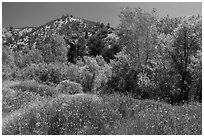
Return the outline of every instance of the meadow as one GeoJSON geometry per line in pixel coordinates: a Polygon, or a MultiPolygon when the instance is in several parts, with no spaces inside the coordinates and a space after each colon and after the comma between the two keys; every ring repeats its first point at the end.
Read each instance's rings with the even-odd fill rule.
{"type": "MultiPolygon", "coordinates": [[[[20,86],[19,82],[13,82],[9,81],[4,84],[9,86],[3,86],[3,104],[2,108],[3,110],[2,131],[3,135],[68,135],[82,135],[86,134],[99,135],[151,135],[202,135],[202,107],[200,103],[194,103],[182,105],[181,106],[168,104],[163,102],[148,100],[139,100],[131,97],[118,94],[114,94],[97,96],[92,94],[81,93],[72,95],[68,94],[57,94],[53,97],[49,96],[40,96],[39,94],[35,94],[34,90],[25,90],[25,86],[20,86]]],[[[39,86],[39,84],[37,89],[35,87],[36,93],[39,86]]],[[[55,90],[52,86],[50,89],[55,90]]]]}

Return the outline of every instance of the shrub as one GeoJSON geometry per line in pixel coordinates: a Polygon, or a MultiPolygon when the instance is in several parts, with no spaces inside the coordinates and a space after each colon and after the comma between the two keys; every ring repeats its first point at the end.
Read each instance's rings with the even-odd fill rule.
{"type": "Polygon", "coordinates": [[[80,83],[81,79],[79,70],[81,69],[76,65],[70,63],[68,66],[62,66],[61,68],[62,80],[66,80],[69,79],[70,81],[74,81],[78,83],[80,83]]]}
{"type": "Polygon", "coordinates": [[[84,62],[83,62],[80,60],[75,63],[77,64],[72,64],[70,63],[68,67],[63,67],[62,72],[62,80],[66,80],[67,79],[71,81],[74,81],[81,84],[85,93],[90,92],[94,93],[99,92],[102,90],[106,89],[106,84],[108,80],[111,76],[111,68],[104,60],[102,56],[97,56],[96,58],[94,57],[84,57],[84,62]]]}
{"type": "MultiPolygon", "coordinates": [[[[149,100],[138,100],[125,96],[116,94],[112,95],[103,95],[102,98],[89,94],[81,94],[69,95],[61,94],[52,100],[45,98],[38,101],[27,104],[25,107],[15,111],[4,117],[2,123],[2,133],[11,135],[22,134],[20,135],[30,134],[47,135],[84,134],[92,134],[97,135],[102,134],[131,135],[135,134],[144,135],[187,135],[202,135],[202,104],[194,104],[179,106],[174,106],[160,102],[157,102],[149,100]]],[[[10,103],[14,104],[15,102],[10,103]]]]}
{"type": "Polygon", "coordinates": [[[88,43],[87,43],[89,50],[89,54],[90,56],[94,56],[101,55],[101,53],[104,47],[105,47],[105,43],[102,41],[103,40],[99,38],[101,37],[102,39],[103,35],[101,36],[98,34],[94,34],[96,35],[92,35],[89,39],[88,43]]]}
{"type": "Polygon", "coordinates": [[[42,53],[37,49],[31,49],[33,50],[29,50],[29,51],[24,57],[24,62],[29,65],[32,64],[36,64],[40,63],[44,61],[42,55],[42,53]]]}
{"type": "Polygon", "coordinates": [[[60,82],[64,80],[68,80],[76,82],[81,84],[83,88],[84,92],[98,92],[107,88],[106,84],[111,76],[111,68],[104,60],[102,56],[98,56],[95,58],[89,57],[85,57],[85,62],[79,61],[75,64],[71,64],[71,63],[67,65],[60,63],[53,63],[47,64],[45,63],[33,64],[21,70],[21,78],[24,79],[33,79],[39,82],[40,83],[45,83],[49,85],[56,85],[60,83],[60,82]]]}
{"type": "Polygon", "coordinates": [[[125,93],[129,94],[135,92],[133,91],[138,91],[139,88],[137,84],[137,75],[139,72],[137,67],[133,67],[131,63],[131,60],[129,55],[127,55],[121,51],[122,52],[118,53],[115,60],[111,60],[110,66],[112,67],[112,76],[108,82],[107,84],[109,89],[115,91],[116,91],[123,94],[125,93]]]}
{"type": "Polygon", "coordinates": [[[67,59],[66,55],[67,53],[67,48],[64,40],[60,35],[56,34],[50,37],[46,37],[47,39],[48,40],[43,42],[46,44],[38,46],[37,49],[38,49],[42,52],[42,56],[44,60],[46,63],[57,62],[66,63],[67,59]]]}
{"type": "Polygon", "coordinates": [[[103,94],[102,97],[106,104],[107,102],[113,110],[114,110],[116,114],[117,113],[123,118],[129,118],[133,116],[134,112],[133,109],[134,111],[135,105],[136,107],[139,103],[139,100],[136,100],[129,96],[121,94],[120,92],[120,94],[116,93],[113,93],[109,95],[103,94]]]}
{"type": "Polygon", "coordinates": [[[60,83],[56,88],[56,89],[58,92],[59,93],[65,93],[72,94],[83,93],[81,84],[71,81],[67,80],[63,80],[65,81],[61,81],[60,83]]]}
{"type": "Polygon", "coordinates": [[[12,53],[12,55],[14,59],[15,65],[19,68],[21,69],[31,65],[32,64],[37,64],[43,62],[43,60],[42,53],[37,49],[31,49],[33,50],[21,51],[17,51],[12,53]]]}
{"type": "Polygon", "coordinates": [[[121,51],[121,52],[117,54],[116,59],[112,60],[111,61],[110,65],[112,68],[112,76],[108,82],[107,81],[108,88],[111,92],[116,91],[123,94],[132,94],[135,98],[146,99],[157,99],[158,95],[156,90],[158,87],[157,83],[155,82],[154,75],[155,75],[152,68],[144,65],[139,65],[131,60],[130,55],[124,53],[124,51],[121,51]]]}
{"type": "Polygon", "coordinates": [[[54,96],[56,94],[55,87],[49,86],[44,84],[40,84],[34,80],[26,80],[28,81],[23,81],[14,85],[10,86],[11,89],[18,90],[25,92],[25,91],[29,92],[42,96],[54,96]]]}
{"type": "Polygon", "coordinates": [[[13,64],[4,64],[6,65],[2,65],[2,80],[4,81],[10,79],[14,79],[19,77],[19,69],[13,64]]]}
{"type": "Polygon", "coordinates": [[[2,45],[2,64],[6,64],[10,62],[12,58],[11,57],[11,52],[9,48],[5,45],[2,45]]]}
{"type": "Polygon", "coordinates": [[[14,56],[13,58],[11,50],[7,47],[5,46],[7,45],[3,45],[2,48],[2,79],[4,80],[16,78],[18,76],[18,72],[19,70],[15,64],[14,61],[14,56]]]}
{"type": "Polygon", "coordinates": [[[122,117],[119,121],[115,122],[115,128],[112,132],[117,135],[186,135],[184,134],[193,135],[202,134],[202,111],[201,113],[202,106],[198,104],[179,106],[174,106],[161,102],[157,102],[149,100],[139,100],[129,97],[117,94],[113,94],[111,95],[103,95],[102,97],[105,102],[108,103],[115,113],[119,113],[122,117]]]}
{"type": "Polygon", "coordinates": [[[140,95],[142,99],[147,99],[145,98],[152,99],[153,99],[156,93],[154,93],[154,92],[156,88],[155,88],[156,86],[154,82],[148,77],[147,73],[139,73],[138,75],[138,79],[137,84],[139,87],[141,91],[141,95],[140,95]]]}
{"type": "Polygon", "coordinates": [[[23,107],[27,105],[28,105],[29,102],[32,102],[36,100],[42,99],[41,97],[36,95],[31,92],[26,91],[22,92],[21,90],[15,90],[8,88],[3,88],[2,91],[2,111],[3,117],[7,115],[6,114],[10,113],[23,107]]]}
{"type": "Polygon", "coordinates": [[[50,135],[67,135],[86,134],[90,135],[91,134],[97,135],[104,134],[111,134],[114,127],[114,122],[120,119],[107,105],[99,103],[98,101],[94,101],[95,96],[89,95],[62,95],[49,101],[48,100],[40,101],[31,104],[23,109],[21,109],[4,118],[2,125],[3,127],[2,132],[4,135],[7,134],[14,135],[19,134],[23,135],[27,134],[50,135]]]}
{"type": "Polygon", "coordinates": [[[61,80],[61,65],[55,64],[48,64],[44,63],[40,63],[38,64],[32,64],[32,65],[25,68],[21,70],[21,78],[24,79],[34,79],[39,82],[41,83],[45,83],[49,85],[51,84],[51,85],[55,84],[59,84],[61,80]]]}
{"type": "Polygon", "coordinates": [[[112,71],[110,65],[105,62],[102,56],[97,56],[96,58],[86,57],[84,57],[85,61],[85,65],[82,67],[80,67],[80,75],[82,78],[81,84],[83,85],[85,91],[90,91],[95,93],[99,93],[105,90],[107,87],[106,85],[108,81],[112,74],[112,71]]]}

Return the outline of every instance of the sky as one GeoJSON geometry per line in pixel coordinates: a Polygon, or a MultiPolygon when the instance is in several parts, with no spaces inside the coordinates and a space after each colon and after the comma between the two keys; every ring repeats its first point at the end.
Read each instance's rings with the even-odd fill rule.
{"type": "Polygon", "coordinates": [[[25,27],[34,26],[36,27],[44,24],[51,20],[59,18],[63,15],[69,14],[77,17],[90,20],[95,21],[103,22],[105,24],[110,23],[110,25],[114,27],[120,23],[118,16],[122,8],[129,6],[130,7],[141,7],[144,11],[150,12],[154,7],[157,10],[159,17],[163,17],[167,15],[167,14],[171,17],[185,16],[192,15],[198,15],[198,14],[202,15],[202,2],[129,2],[131,3],[125,2],[69,2],[2,2],[2,27],[8,27],[12,26],[16,28],[17,27],[25,27]]]}

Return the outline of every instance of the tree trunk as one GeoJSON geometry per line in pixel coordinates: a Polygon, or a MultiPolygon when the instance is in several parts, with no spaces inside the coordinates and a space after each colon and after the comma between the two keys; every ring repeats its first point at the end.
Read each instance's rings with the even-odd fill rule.
{"type": "Polygon", "coordinates": [[[185,100],[183,94],[185,95],[185,91],[186,93],[185,88],[185,82],[184,84],[185,79],[185,75],[182,75],[182,78],[180,87],[181,91],[179,96],[179,100],[178,103],[181,103],[185,100]]]}
{"type": "Polygon", "coordinates": [[[184,99],[187,103],[189,100],[189,87],[186,86],[188,85],[184,85],[185,87],[184,99]]]}
{"type": "Polygon", "coordinates": [[[199,96],[198,100],[201,104],[202,100],[202,90],[203,89],[199,90],[199,96]]]}
{"type": "Polygon", "coordinates": [[[195,95],[194,100],[201,102],[202,102],[202,86],[201,85],[197,85],[199,86],[196,88],[196,91],[195,95]]]}
{"type": "Polygon", "coordinates": [[[182,85],[181,87],[181,91],[179,97],[178,104],[180,104],[182,102],[183,98],[183,94],[184,90],[182,85]]]}

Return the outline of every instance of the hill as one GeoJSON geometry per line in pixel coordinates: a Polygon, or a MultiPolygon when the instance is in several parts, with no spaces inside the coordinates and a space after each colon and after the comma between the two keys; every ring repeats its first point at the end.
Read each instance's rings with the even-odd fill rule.
{"type": "Polygon", "coordinates": [[[116,43],[118,39],[117,33],[109,24],[105,25],[103,23],[91,21],[67,15],[68,16],[62,16],[61,18],[52,20],[38,27],[33,27],[15,28],[9,27],[11,28],[3,28],[2,43],[7,47],[14,51],[24,50],[28,49],[28,50],[42,47],[46,44],[52,43],[52,38],[59,35],[62,39],[63,37],[66,47],[69,51],[68,55],[70,59],[68,60],[74,64],[79,55],[81,57],[85,55],[101,55],[107,60],[114,57],[115,54],[120,51],[120,47],[116,43]],[[98,48],[96,52],[96,47],[98,48]]]}
{"type": "MultiPolygon", "coordinates": [[[[105,27],[102,23],[98,22],[91,21],[74,17],[68,16],[62,16],[62,18],[52,20],[38,27],[33,27],[13,28],[3,28],[2,36],[3,38],[3,44],[10,44],[10,48],[16,48],[20,46],[26,46],[31,45],[36,43],[33,41],[44,41],[45,39],[46,38],[56,34],[60,34],[63,37],[75,38],[76,39],[80,37],[85,35],[85,32],[87,32],[89,37],[96,33],[101,29],[99,28],[105,27]]],[[[108,34],[112,34],[114,33],[114,29],[112,28],[107,28],[108,34]]]]}

